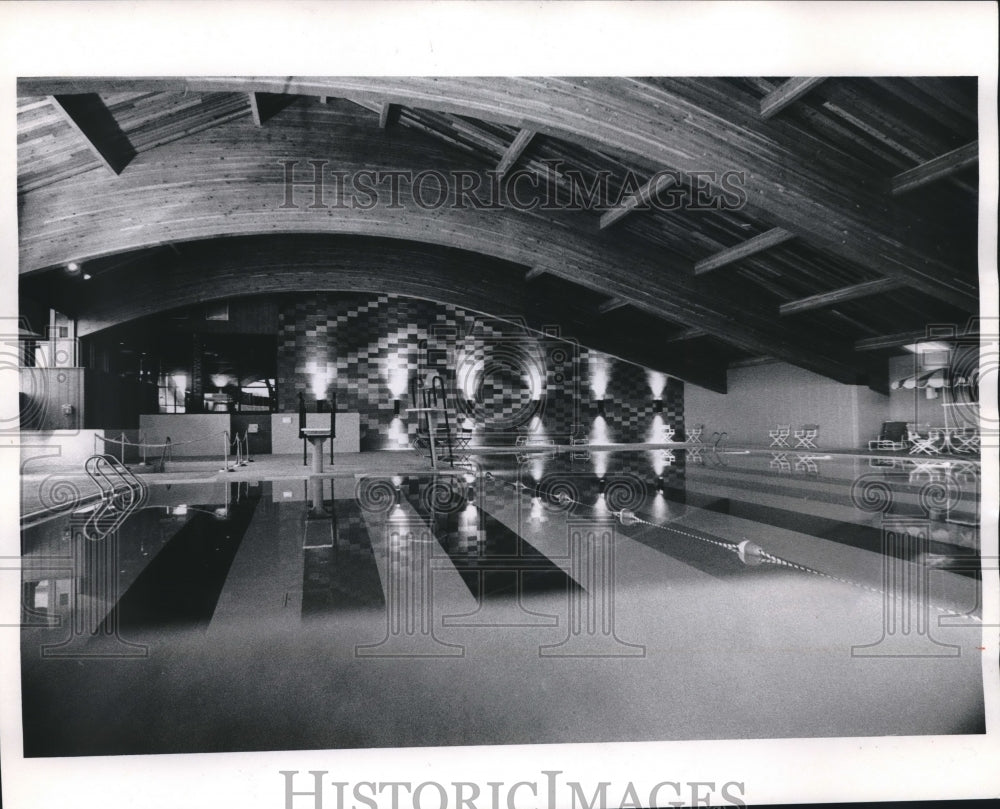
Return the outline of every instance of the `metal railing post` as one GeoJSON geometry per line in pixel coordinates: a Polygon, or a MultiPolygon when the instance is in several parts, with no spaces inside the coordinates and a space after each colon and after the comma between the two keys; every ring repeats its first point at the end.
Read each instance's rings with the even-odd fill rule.
{"type": "Polygon", "coordinates": [[[228,431],[224,431],[222,435],[224,440],[224,467],[221,471],[231,472],[232,470],[229,465],[229,450],[230,440],[228,431]]]}

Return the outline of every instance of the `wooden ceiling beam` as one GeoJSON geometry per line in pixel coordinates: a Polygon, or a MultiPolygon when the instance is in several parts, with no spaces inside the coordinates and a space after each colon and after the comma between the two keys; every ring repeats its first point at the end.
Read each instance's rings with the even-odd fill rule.
{"type": "MultiPolygon", "coordinates": [[[[963,280],[976,277],[974,249],[954,250],[952,232],[929,216],[887,204],[885,192],[871,183],[856,161],[832,152],[819,161],[814,158],[818,141],[759,117],[759,100],[715,79],[544,78],[532,77],[251,77],[247,76],[170,78],[160,83],[159,90],[177,88],[194,92],[279,92],[376,100],[455,114],[534,131],[614,155],[639,156],[651,164],[688,174],[710,169],[720,177],[739,175],[750,212],[833,254],[870,268],[878,275],[900,278],[912,287],[971,313],[979,310],[978,293],[963,280]]],[[[43,94],[101,87],[101,80],[53,79],[19,79],[18,88],[23,94],[43,94]]],[[[154,79],[134,83],[112,79],[102,89],[156,87],[154,79]]]]}
{"type": "Polygon", "coordinates": [[[664,340],[664,343],[683,342],[707,336],[707,334],[704,330],[696,328],[687,328],[676,334],[669,337],[664,340]]]}
{"type": "MultiPolygon", "coordinates": [[[[22,274],[58,264],[68,255],[92,257],[174,241],[270,232],[384,236],[470,251],[534,268],[527,281],[543,272],[621,300],[670,323],[698,329],[747,353],[776,355],[790,363],[842,382],[855,383],[860,373],[849,342],[784,326],[745,292],[735,293],[730,284],[691,277],[689,267],[648,246],[596,233],[587,219],[572,211],[528,211],[449,206],[428,210],[416,205],[378,205],[364,212],[334,206],[334,188],[325,189],[325,210],[317,214],[312,208],[318,191],[306,158],[317,154],[347,173],[371,169],[372,126],[368,114],[359,114],[353,123],[338,113],[336,133],[321,125],[302,127],[299,122],[277,119],[256,137],[240,128],[192,135],[173,151],[165,150],[143,163],[126,190],[109,185],[105,177],[72,188],[58,187],[26,194],[23,209],[25,225],[20,238],[22,274]],[[288,160],[292,143],[300,164],[287,172],[295,188],[275,187],[275,167],[288,160]],[[185,212],[178,221],[162,215],[164,209],[185,212]],[[163,184],[164,175],[187,181],[163,184]],[[207,184],[214,190],[209,197],[203,191],[207,184]],[[93,199],[107,202],[94,207],[93,199]]],[[[445,172],[468,168],[463,156],[429,143],[421,134],[400,128],[382,152],[382,170],[421,168],[445,172]]]]}
{"type": "Polygon", "coordinates": [[[855,350],[860,352],[884,350],[896,348],[905,345],[924,342],[948,342],[956,340],[978,340],[981,335],[977,332],[966,332],[956,335],[953,330],[940,335],[929,334],[928,329],[924,329],[877,336],[856,341],[854,345],[855,350]]]}
{"type": "Polygon", "coordinates": [[[136,151],[126,135],[121,129],[111,112],[97,93],[84,93],[80,94],[52,95],[54,106],[72,128],[82,136],[90,150],[113,174],[119,175],[136,156],[136,151]]]}
{"type": "Polygon", "coordinates": [[[518,132],[498,163],[497,170],[498,174],[503,175],[514,165],[528,146],[536,133],[533,129],[521,128],[518,132]]]}
{"type": "Polygon", "coordinates": [[[663,190],[677,182],[677,174],[658,173],[650,181],[645,184],[634,194],[627,197],[616,207],[605,212],[600,218],[600,230],[609,227],[640,207],[644,208],[663,190]]]}
{"type": "Polygon", "coordinates": [[[251,116],[255,126],[260,127],[282,110],[294,102],[298,96],[260,92],[249,92],[248,96],[251,110],[251,116]]]}
{"type": "Polygon", "coordinates": [[[618,298],[612,298],[598,306],[598,310],[599,314],[606,314],[610,312],[629,305],[628,301],[618,298]]]}
{"type": "Polygon", "coordinates": [[[825,292],[788,302],[779,306],[779,312],[781,316],[785,316],[835,305],[847,301],[895,290],[905,286],[899,279],[887,278],[868,281],[825,292]]]}
{"type": "Polygon", "coordinates": [[[386,129],[397,122],[399,118],[400,105],[387,102],[383,102],[379,107],[379,118],[378,125],[380,129],[386,129]]]}
{"type": "Polygon", "coordinates": [[[710,80],[660,79],[655,84],[639,79],[603,78],[527,78],[511,77],[482,79],[429,77],[319,78],[200,77],[186,80],[192,90],[216,91],[273,86],[292,92],[372,97],[532,130],[616,155],[639,155],[655,165],[686,173],[712,169],[721,176],[732,171],[745,179],[744,188],[751,211],[825,250],[874,270],[880,275],[898,277],[911,286],[967,311],[978,311],[978,295],[957,280],[974,274],[974,265],[955,267],[956,256],[936,222],[886,204],[884,195],[860,174],[856,163],[832,155],[820,163],[814,159],[814,144],[759,117],[759,107],[743,110],[747,101],[710,80]],[[669,125],[670,137],[664,138],[664,127],[669,125]]]}
{"type": "Polygon", "coordinates": [[[776,358],[762,354],[761,356],[755,356],[733,361],[728,366],[729,369],[735,369],[755,367],[767,364],[771,364],[777,362],[776,358]]]}
{"type": "Polygon", "coordinates": [[[959,148],[930,160],[894,176],[891,181],[891,191],[894,197],[925,185],[948,177],[978,162],[979,150],[978,141],[974,141],[959,148]]]}
{"type": "Polygon", "coordinates": [[[767,119],[771,117],[806,94],[814,87],[823,81],[825,77],[795,77],[788,80],[762,98],[760,102],[760,118],[767,119]]]}
{"type": "Polygon", "coordinates": [[[693,272],[697,275],[706,273],[781,244],[794,238],[793,234],[781,228],[773,228],[746,241],[729,248],[723,250],[695,263],[693,272]]]}

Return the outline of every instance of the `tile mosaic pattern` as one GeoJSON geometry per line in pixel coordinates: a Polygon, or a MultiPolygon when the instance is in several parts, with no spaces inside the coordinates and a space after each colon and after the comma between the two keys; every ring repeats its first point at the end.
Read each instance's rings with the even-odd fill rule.
{"type": "MultiPolygon", "coordinates": [[[[409,446],[418,431],[417,417],[404,413],[411,403],[411,380],[427,382],[437,374],[445,381],[451,413],[473,428],[474,443],[513,444],[518,436],[564,441],[570,436],[591,435],[598,409],[592,383],[595,375],[606,378],[606,415],[603,433],[609,441],[634,442],[651,440],[656,415],[646,370],[560,339],[557,331],[544,336],[449,305],[391,295],[331,293],[284,300],[279,309],[278,398],[281,411],[295,412],[301,391],[310,410],[315,409],[317,399],[336,396],[338,410],[361,413],[361,451],[409,446]],[[401,418],[394,419],[394,395],[400,395],[401,418]]],[[[662,423],[673,427],[678,438],[683,436],[683,383],[669,378],[663,393],[662,423]]]]}

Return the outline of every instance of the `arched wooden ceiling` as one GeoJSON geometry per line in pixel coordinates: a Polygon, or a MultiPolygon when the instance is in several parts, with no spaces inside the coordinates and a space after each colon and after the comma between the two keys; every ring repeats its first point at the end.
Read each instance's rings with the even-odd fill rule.
{"type": "Polygon", "coordinates": [[[77,317],[77,332],[80,337],[176,309],[236,297],[308,291],[395,294],[440,302],[509,322],[549,336],[562,336],[585,345],[714,390],[725,391],[724,354],[704,345],[689,351],[663,350],[676,336],[670,325],[658,318],[630,315],[628,330],[595,321],[594,308],[602,298],[595,292],[585,299],[561,297],[552,280],[541,279],[529,285],[524,282],[525,267],[464,251],[376,238],[293,234],[206,240],[100,259],[87,266],[94,276],[90,282],[58,270],[25,278],[23,293],[33,298],[47,295],[54,306],[77,317]]]}
{"type": "MultiPolygon", "coordinates": [[[[680,339],[708,337],[744,354],[774,356],[843,382],[885,383],[869,354],[853,351],[883,318],[897,331],[977,310],[975,243],[953,225],[955,195],[966,202],[970,192],[968,133],[975,133],[975,112],[968,110],[968,83],[949,88],[946,80],[899,80],[875,91],[836,121],[862,120],[849,138],[828,121],[858,89],[845,81],[775,83],[768,93],[768,80],[497,79],[183,79],[179,80],[22,80],[19,206],[22,274],[164,244],[249,234],[346,234],[465,250],[527,268],[503,289],[503,298],[522,303],[536,295],[538,275],[562,279],[567,295],[595,289],[611,297],[593,313],[608,318],[620,306],[656,315],[677,327],[680,339]],[[748,205],[736,212],[632,213],[628,198],[618,210],[592,211],[395,207],[309,209],[310,188],[294,189],[295,209],[286,205],[283,161],[298,161],[296,180],[309,178],[309,160],[325,161],[325,170],[454,171],[518,164],[532,167],[553,151],[592,171],[609,165],[648,177],[657,170],[743,172],[748,205]],[[932,181],[945,192],[913,202],[897,189],[932,181]],[[878,128],[870,124],[879,91],[895,99],[878,128]],[[810,111],[797,118],[773,110],[778,104],[810,111]],[[887,295],[896,303],[897,321],[879,305],[887,295]],[[918,161],[955,146],[956,156],[918,161]],[[676,236],[688,229],[690,246],[676,236]]],[[[441,294],[474,301],[498,291],[469,273],[451,275],[441,294]]],[[[77,313],[82,322],[102,322],[109,314],[99,308],[77,313]]],[[[324,289],[319,274],[298,281],[324,289]]],[[[296,251],[296,241],[281,238],[283,250],[296,251]]],[[[300,242],[308,264],[313,243],[300,242]]],[[[294,267],[294,251],[283,256],[294,267]]]]}

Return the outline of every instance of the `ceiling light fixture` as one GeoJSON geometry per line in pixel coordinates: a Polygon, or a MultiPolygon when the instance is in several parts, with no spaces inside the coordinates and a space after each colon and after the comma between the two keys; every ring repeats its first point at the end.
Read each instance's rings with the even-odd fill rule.
{"type": "Polygon", "coordinates": [[[925,353],[951,351],[952,345],[949,343],[938,341],[925,341],[901,346],[908,351],[919,354],[925,353]]]}

